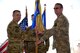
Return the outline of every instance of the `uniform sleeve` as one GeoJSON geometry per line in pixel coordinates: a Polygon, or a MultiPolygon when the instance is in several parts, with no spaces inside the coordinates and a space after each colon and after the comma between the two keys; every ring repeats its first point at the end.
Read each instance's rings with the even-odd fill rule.
{"type": "Polygon", "coordinates": [[[8,29],[7,28],[8,36],[13,36],[13,37],[16,37],[21,34],[21,31],[20,29],[19,26],[16,25],[10,25],[10,26],[8,26],[8,29]],[[17,36],[16,35],[17,35],[17,36]]]}
{"type": "Polygon", "coordinates": [[[31,26],[27,28],[26,29],[27,34],[35,34],[35,29],[31,29],[31,26]]]}
{"type": "Polygon", "coordinates": [[[49,49],[50,43],[48,38],[47,40],[45,40],[46,47],[46,51],[50,50],[49,49]]]}
{"type": "Polygon", "coordinates": [[[41,42],[42,41],[49,39],[49,36],[50,38],[53,34],[53,28],[51,29],[46,30],[44,34],[41,38],[41,42]]]}
{"type": "Polygon", "coordinates": [[[47,30],[46,31],[44,35],[43,37],[42,35],[41,41],[43,41],[47,39],[53,35],[53,36],[57,36],[55,35],[60,31],[64,32],[64,34],[68,33],[68,29],[69,25],[68,20],[64,17],[57,19],[54,23],[54,25],[51,29],[47,30]]]}
{"type": "Polygon", "coordinates": [[[48,37],[52,37],[51,36],[56,34],[57,26],[57,22],[55,20],[53,27],[50,29],[46,30],[44,36],[42,36],[41,41],[43,41],[50,38],[48,37]]]}

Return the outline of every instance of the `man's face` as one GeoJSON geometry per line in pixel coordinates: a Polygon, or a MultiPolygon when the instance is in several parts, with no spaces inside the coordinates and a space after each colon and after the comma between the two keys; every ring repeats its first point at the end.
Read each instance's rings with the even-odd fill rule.
{"type": "Polygon", "coordinates": [[[58,15],[62,13],[63,7],[62,9],[60,5],[55,5],[54,10],[55,14],[58,15]]]}
{"type": "Polygon", "coordinates": [[[21,18],[21,13],[19,12],[15,12],[13,15],[13,19],[18,22],[21,18]]]}

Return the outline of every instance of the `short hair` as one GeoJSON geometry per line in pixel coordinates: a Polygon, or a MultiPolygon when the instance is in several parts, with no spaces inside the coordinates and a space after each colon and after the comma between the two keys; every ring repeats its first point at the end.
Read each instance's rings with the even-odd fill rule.
{"type": "Polygon", "coordinates": [[[34,16],[34,14],[30,15],[33,16],[34,16]]]}
{"type": "Polygon", "coordinates": [[[18,10],[14,10],[13,12],[13,16],[15,12],[21,12],[18,10]]]}
{"type": "Polygon", "coordinates": [[[54,5],[60,5],[61,7],[62,9],[63,7],[64,6],[60,3],[57,3],[54,5]]]}

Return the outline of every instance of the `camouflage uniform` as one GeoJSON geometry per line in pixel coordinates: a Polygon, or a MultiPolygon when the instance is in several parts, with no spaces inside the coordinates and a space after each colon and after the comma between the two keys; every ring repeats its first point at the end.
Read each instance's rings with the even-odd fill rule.
{"type": "Polygon", "coordinates": [[[8,26],[7,30],[9,43],[7,51],[7,53],[22,53],[22,36],[23,32],[21,30],[19,26],[15,21],[11,21],[8,26]]]}
{"type": "Polygon", "coordinates": [[[61,15],[55,20],[54,25],[52,28],[52,29],[47,30],[45,34],[41,39],[43,41],[47,39],[51,36],[53,35],[54,42],[53,43],[53,48],[56,48],[57,52],[58,53],[70,53],[70,48],[69,37],[69,33],[68,35],[69,31],[69,25],[68,21],[64,15],[63,14],[61,15]]]}
{"type": "MultiPolygon", "coordinates": [[[[28,35],[25,36],[24,45],[24,47],[26,51],[26,53],[35,53],[35,46],[36,48],[35,44],[36,38],[35,30],[31,30],[30,26],[29,28],[28,26],[27,31],[28,35]]],[[[38,53],[46,53],[47,49],[48,51],[49,45],[49,40],[46,40],[46,44],[43,43],[38,46],[38,53]]],[[[41,35],[37,36],[39,37],[39,39],[43,36],[41,35]]]]}

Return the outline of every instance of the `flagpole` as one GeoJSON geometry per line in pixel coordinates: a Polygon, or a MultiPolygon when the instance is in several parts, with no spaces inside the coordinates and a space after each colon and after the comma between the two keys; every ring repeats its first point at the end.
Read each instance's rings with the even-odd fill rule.
{"type": "MultiPolygon", "coordinates": [[[[35,28],[36,36],[36,43],[38,40],[38,28],[37,23],[35,28]]],[[[36,45],[35,52],[36,53],[38,53],[38,46],[39,45],[35,44],[36,45]]],[[[36,2],[40,2],[40,0],[36,0],[36,2]]]]}
{"type": "Polygon", "coordinates": [[[27,5],[26,8],[26,14],[25,12],[26,17],[28,17],[27,10],[27,5]]]}
{"type": "MultiPolygon", "coordinates": [[[[36,43],[38,41],[38,36],[37,25],[36,27],[36,32],[35,30],[36,34],[36,43]]],[[[36,52],[34,53],[38,53],[38,45],[36,44],[36,49],[35,47],[36,52]]]]}

